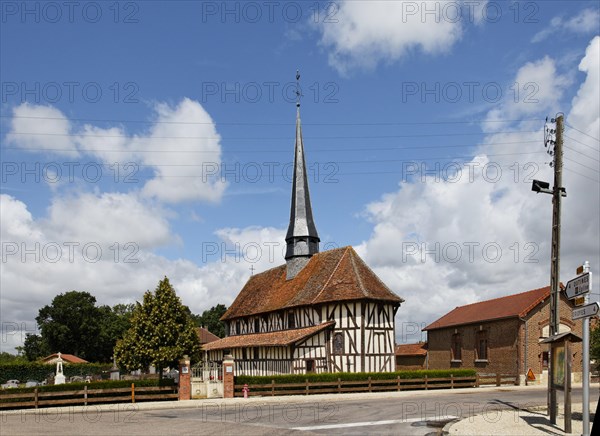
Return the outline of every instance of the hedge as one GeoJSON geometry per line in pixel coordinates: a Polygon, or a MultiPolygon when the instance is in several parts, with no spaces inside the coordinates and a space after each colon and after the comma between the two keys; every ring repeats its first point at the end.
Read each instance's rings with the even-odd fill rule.
{"type": "Polygon", "coordinates": [[[125,388],[129,388],[132,383],[137,387],[147,387],[164,386],[175,387],[174,379],[164,378],[161,380],[155,379],[133,380],[110,380],[86,383],[85,382],[69,383],[58,385],[47,385],[29,388],[13,388],[0,391],[0,399],[3,394],[10,394],[32,392],[37,388],[39,392],[54,392],[80,390],[86,386],[90,389],[102,389],[125,388]]]}
{"type": "MultiPolygon", "coordinates": [[[[56,368],[56,364],[48,364],[37,362],[22,362],[20,363],[4,363],[0,364],[0,383],[6,383],[6,381],[16,379],[23,383],[30,380],[42,381],[55,374],[56,368]]],[[[84,377],[88,375],[100,375],[104,372],[106,373],[111,369],[112,364],[84,363],[64,363],[63,368],[65,377],[80,376],[84,377]]]]}
{"type": "Polygon", "coordinates": [[[306,379],[310,382],[330,382],[339,380],[346,381],[357,381],[368,380],[369,376],[373,380],[380,380],[395,379],[399,376],[402,379],[420,379],[426,376],[429,378],[448,378],[452,375],[455,377],[476,377],[476,369],[451,369],[449,370],[417,370],[409,371],[358,373],[331,373],[309,374],[297,374],[266,376],[238,376],[234,379],[236,384],[270,384],[273,379],[277,383],[303,383],[306,379]]]}

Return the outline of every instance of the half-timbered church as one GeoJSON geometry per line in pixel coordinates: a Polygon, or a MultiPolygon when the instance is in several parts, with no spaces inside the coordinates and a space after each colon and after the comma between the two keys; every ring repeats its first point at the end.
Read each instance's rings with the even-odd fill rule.
{"type": "Polygon", "coordinates": [[[395,315],[403,300],[386,286],[350,246],[319,252],[319,238],[313,217],[308,184],[300,117],[300,106],[298,102],[297,108],[295,150],[290,222],[286,237],[285,264],[252,276],[222,318],[227,327],[227,337],[204,345],[207,361],[221,361],[227,353],[233,356],[237,375],[262,375],[334,372],[383,372],[395,370],[395,315]]]}

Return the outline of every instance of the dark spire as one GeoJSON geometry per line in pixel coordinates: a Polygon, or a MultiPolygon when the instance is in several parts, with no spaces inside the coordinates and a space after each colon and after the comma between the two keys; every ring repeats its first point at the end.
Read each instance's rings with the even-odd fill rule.
{"type": "MultiPolygon", "coordinates": [[[[287,264],[287,279],[293,278],[308,262],[311,256],[319,252],[319,239],[313,217],[308,184],[308,178],[305,161],[300,116],[300,91],[298,86],[297,94],[298,98],[297,105],[296,134],[291,206],[290,221],[286,237],[287,248],[285,257],[287,264]]],[[[299,80],[299,74],[297,73],[296,79],[299,80]]]]}

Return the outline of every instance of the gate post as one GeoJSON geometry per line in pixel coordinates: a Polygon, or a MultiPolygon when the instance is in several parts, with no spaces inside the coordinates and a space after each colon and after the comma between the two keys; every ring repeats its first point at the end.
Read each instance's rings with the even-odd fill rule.
{"type": "Polygon", "coordinates": [[[179,387],[178,392],[179,396],[178,400],[191,400],[191,382],[190,363],[190,359],[186,354],[179,362],[179,387]]]}
{"type": "Polygon", "coordinates": [[[224,398],[234,398],[234,375],[235,377],[234,368],[234,358],[230,355],[225,355],[223,362],[223,388],[224,398]]]}

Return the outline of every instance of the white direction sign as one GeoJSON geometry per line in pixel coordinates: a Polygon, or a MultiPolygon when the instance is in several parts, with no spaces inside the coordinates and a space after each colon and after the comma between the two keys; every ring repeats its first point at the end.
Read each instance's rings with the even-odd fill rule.
{"type": "Polygon", "coordinates": [[[572,315],[572,319],[575,320],[593,316],[597,314],[600,310],[600,306],[598,302],[593,303],[579,307],[573,310],[572,315]]]}
{"type": "Polygon", "coordinates": [[[586,294],[590,291],[591,285],[591,273],[589,272],[572,279],[567,283],[565,291],[567,298],[572,299],[576,297],[581,295],[586,294]]]}

